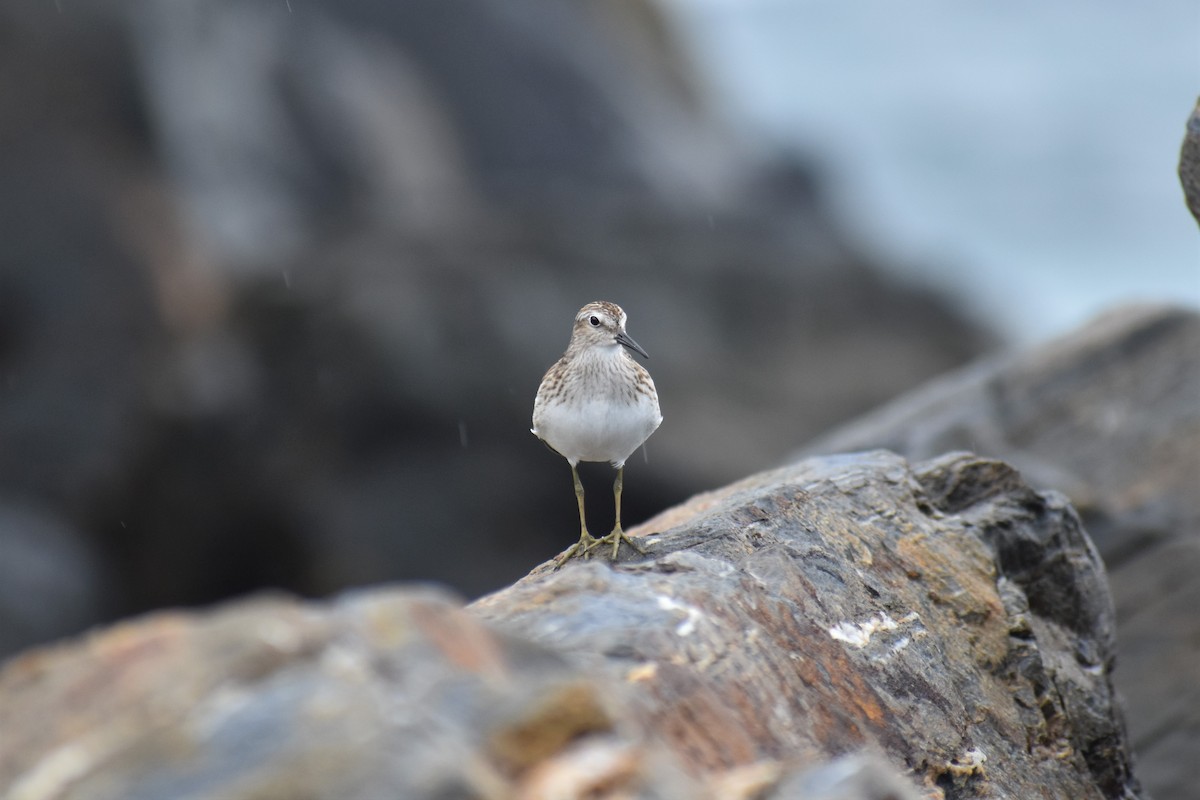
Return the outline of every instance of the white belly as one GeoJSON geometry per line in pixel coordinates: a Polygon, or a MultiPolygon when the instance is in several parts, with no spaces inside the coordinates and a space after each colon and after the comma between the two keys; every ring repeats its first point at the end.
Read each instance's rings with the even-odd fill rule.
{"type": "Polygon", "coordinates": [[[606,402],[588,402],[577,404],[548,404],[540,408],[535,416],[533,432],[574,465],[580,461],[609,462],[616,466],[623,466],[628,457],[636,451],[661,424],[662,418],[656,402],[646,395],[638,395],[637,403],[631,405],[606,402]]]}

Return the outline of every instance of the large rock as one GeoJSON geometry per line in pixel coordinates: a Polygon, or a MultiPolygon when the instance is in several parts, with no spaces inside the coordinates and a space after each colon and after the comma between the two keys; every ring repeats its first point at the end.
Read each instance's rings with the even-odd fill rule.
{"type": "Polygon", "coordinates": [[[1192,798],[1195,786],[1191,766],[1200,756],[1200,580],[1200,418],[1200,315],[1192,310],[1139,306],[1113,311],[1080,330],[1035,349],[986,360],[938,380],[808,445],[806,453],[885,447],[917,460],[953,448],[967,447],[1013,464],[1036,486],[1061,488],[1079,509],[1106,562],[1117,606],[1121,659],[1115,682],[1127,702],[1131,738],[1146,788],[1159,800],[1192,798]]]}
{"type": "Polygon", "coordinates": [[[1064,496],[1033,491],[1010,466],[967,454],[952,455],[910,467],[896,455],[880,453],[812,460],[750,478],[672,509],[638,528],[651,553],[614,568],[597,561],[552,572],[545,568],[472,606],[486,619],[632,685],[637,714],[694,770],[714,770],[766,758],[820,759],[864,748],[881,751],[922,786],[954,798],[995,797],[1117,798],[1139,796],[1125,748],[1124,726],[1112,686],[1115,620],[1101,562],[1064,496]]]}
{"type": "Polygon", "coordinates": [[[212,612],[160,614],[15,659],[0,674],[0,792],[12,800],[328,798],[757,798],[761,800],[907,800],[917,797],[1137,798],[1111,687],[1113,617],[1100,563],[1070,506],[1060,495],[1035,493],[1007,465],[961,453],[912,467],[892,454],[812,460],[751,478],[673,509],[636,532],[650,552],[612,564],[601,558],[552,571],[546,566],[463,614],[439,592],[380,590],[317,605],[259,598],[212,612]]]}
{"type": "Polygon", "coordinates": [[[123,624],[74,644],[33,652],[10,663],[0,674],[0,796],[10,800],[255,800],[267,797],[345,800],[473,798],[491,800],[917,800],[917,796],[886,764],[859,756],[803,772],[767,762],[694,779],[624,711],[620,684],[584,673],[547,649],[489,630],[440,590],[384,590],[349,595],[322,607],[279,597],[253,599],[201,614],[163,613],[123,624]]]}
{"type": "Polygon", "coordinates": [[[1111,311],[1078,330],[1036,348],[988,358],[940,378],[808,443],[803,454],[884,447],[918,460],[952,449],[967,449],[1011,462],[1038,485],[1063,489],[1085,516],[1095,541],[1107,557],[1119,560],[1181,530],[1200,534],[1200,494],[1195,491],[1200,462],[1200,315],[1193,310],[1154,306],[1131,306],[1111,311]]]}
{"type": "Polygon", "coordinates": [[[652,772],[657,752],[620,727],[601,688],[546,650],[489,632],[439,591],[383,591],[346,597],[323,608],[280,598],[251,600],[204,614],[160,614],[115,627],[75,645],[31,653],[11,663],[0,677],[0,794],[8,800],[180,800],[258,798],[507,798],[520,785],[539,798],[533,788],[571,775],[585,787],[610,782],[638,797],[689,798],[690,782],[674,772],[652,772]],[[638,790],[645,783],[664,788],[660,795],[638,790]]]}
{"type": "Polygon", "coordinates": [[[458,0],[452,10],[438,0],[385,4],[363,0],[315,0],[292,9],[242,0],[149,2],[125,4],[153,124],[170,170],[185,198],[200,240],[223,267],[277,272],[280,259],[321,241],[332,222],[359,224],[365,212],[377,218],[447,232],[481,222],[476,215],[493,203],[532,206],[652,197],[675,203],[726,202],[747,178],[747,160],[704,106],[698,86],[654,4],[517,0],[500,6],[480,0],[458,0]]]}

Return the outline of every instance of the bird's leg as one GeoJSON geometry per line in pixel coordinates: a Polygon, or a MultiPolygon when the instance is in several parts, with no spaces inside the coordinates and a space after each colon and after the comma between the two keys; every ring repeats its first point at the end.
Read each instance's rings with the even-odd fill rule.
{"type": "Polygon", "coordinates": [[[623,487],[623,465],[617,469],[613,485],[615,517],[614,518],[614,528],[609,536],[613,538],[613,548],[612,559],[615,561],[618,555],[619,546],[622,538],[626,538],[623,532],[621,524],[621,498],[623,487]]]}
{"type": "Polygon", "coordinates": [[[594,541],[588,548],[589,550],[594,547],[612,542],[612,560],[616,561],[621,541],[625,542],[640,554],[644,554],[643,550],[631,539],[624,533],[621,523],[621,498],[623,487],[623,466],[617,468],[617,472],[613,485],[615,508],[615,522],[613,530],[606,536],[594,541]]]}
{"type": "Polygon", "coordinates": [[[577,554],[582,556],[586,553],[600,541],[591,536],[587,529],[584,496],[584,490],[575,466],[572,463],[571,467],[579,513],[581,532],[579,541],[573,545],[558,558],[555,563],[555,569],[560,567],[573,556],[577,554]]]}

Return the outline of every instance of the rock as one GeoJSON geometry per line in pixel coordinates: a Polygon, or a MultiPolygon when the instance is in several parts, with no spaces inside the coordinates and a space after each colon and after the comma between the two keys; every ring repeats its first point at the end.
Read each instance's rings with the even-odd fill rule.
{"type": "MultiPolygon", "coordinates": [[[[913,800],[919,800],[921,796],[913,786],[898,775],[895,770],[877,757],[858,755],[839,758],[825,765],[782,778],[763,800],[789,800],[913,800]]],[[[718,794],[723,798],[730,795],[718,794]]]]}
{"type": "Polygon", "coordinates": [[[1190,310],[1155,307],[1130,307],[1107,314],[1081,330],[1037,348],[983,361],[936,381],[806,446],[805,453],[885,447],[915,459],[963,446],[1014,464],[1034,486],[1062,488],[1080,511],[1105,560],[1117,608],[1121,666],[1115,683],[1127,702],[1130,735],[1147,791],[1160,800],[1191,797],[1195,787],[1187,766],[1200,757],[1200,594],[1200,491],[1200,314],[1190,310]]]}
{"type": "Polygon", "coordinates": [[[221,265],[276,273],[280,261],[317,242],[333,222],[357,221],[363,213],[453,235],[491,204],[542,206],[577,202],[576,195],[616,199],[647,195],[668,201],[724,200],[746,172],[746,157],[716,124],[654,4],[517,0],[501,7],[479,0],[459,0],[452,14],[437,0],[412,0],[401,5],[316,0],[294,10],[245,2],[129,3],[128,19],[149,101],[149,113],[175,179],[186,197],[202,242],[221,265]]]}
{"type": "Polygon", "coordinates": [[[811,460],[694,499],[637,530],[651,553],[612,565],[602,558],[552,571],[545,565],[514,586],[462,610],[441,591],[380,589],[316,604],[265,596],[205,612],[160,613],[11,660],[0,672],[0,794],[11,800],[235,800],[266,797],[403,798],[771,800],[911,800],[918,797],[1138,798],[1110,685],[1113,621],[1100,565],[1073,511],[1060,495],[1036,493],[1004,464],[961,453],[914,466],[882,452],[811,460]]]}
{"type": "Polygon", "coordinates": [[[1186,124],[1185,136],[1181,148],[1178,172],[1188,209],[1200,224],[1200,101],[1198,101],[1186,124]]]}
{"type": "MultiPolygon", "coordinates": [[[[111,498],[129,483],[142,447],[153,432],[149,379],[159,365],[156,349],[165,332],[152,304],[153,289],[145,265],[113,229],[103,199],[116,182],[110,173],[75,152],[53,152],[54,135],[34,144],[4,134],[11,117],[0,108],[0,137],[7,143],[0,151],[0,227],[4,241],[0,264],[0,658],[31,645],[81,631],[129,608],[125,587],[132,584],[123,557],[110,550],[109,527],[120,530],[122,509],[110,506],[111,498]]],[[[108,85],[93,62],[68,45],[62,67],[81,75],[80,89],[108,85]]]]}
{"type": "Polygon", "coordinates": [[[84,629],[115,610],[115,581],[107,563],[94,551],[82,534],[46,510],[0,499],[0,653],[13,653],[59,636],[62,632],[84,629]]]}
{"type": "Polygon", "coordinates": [[[106,175],[75,158],[64,161],[25,149],[1,152],[0,229],[4,231],[4,257],[0,259],[0,427],[0,484],[5,494],[51,507],[77,524],[108,490],[121,483],[124,468],[134,459],[146,429],[136,424],[151,410],[144,380],[155,364],[151,343],[161,338],[162,327],[151,305],[152,288],[141,263],[110,228],[101,201],[106,175]]]}
{"type": "Polygon", "coordinates": [[[1100,560],[1064,496],[1033,491],[1007,464],[958,453],[910,467],[895,455],[880,453],[807,460],[695,498],[637,528],[650,553],[614,568],[600,561],[571,565],[556,573],[544,566],[510,588],[477,601],[471,608],[499,628],[569,655],[578,663],[630,685],[636,713],[692,771],[714,771],[769,758],[812,762],[864,748],[881,752],[925,788],[954,798],[995,797],[1127,798],[1141,796],[1125,748],[1125,732],[1112,686],[1115,619],[1100,560]]]}
{"type": "Polygon", "coordinates": [[[615,707],[604,688],[545,649],[492,633],[441,592],[382,590],[347,596],[325,607],[282,598],[259,598],[205,613],[163,613],[120,625],[75,644],[34,652],[10,662],[0,675],[0,794],[8,800],[132,800],[303,797],[315,799],[581,797],[699,798],[694,784],[658,758],[658,750],[613,716],[615,707]]]}
{"type": "Polygon", "coordinates": [[[807,444],[804,454],[883,447],[919,460],[952,449],[967,449],[1009,461],[1037,485],[1062,488],[1083,514],[1097,544],[1110,560],[1116,560],[1180,529],[1200,531],[1200,497],[1193,478],[1200,471],[1200,316],[1192,310],[1134,305],[1108,313],[1083,328],[1033,350],[989,358],[941,378],[807,444]]]}

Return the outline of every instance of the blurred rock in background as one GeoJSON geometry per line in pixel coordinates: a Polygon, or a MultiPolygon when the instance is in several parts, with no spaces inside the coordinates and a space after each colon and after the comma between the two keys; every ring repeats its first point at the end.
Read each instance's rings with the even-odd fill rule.
{"type": "MultiPolygon", "coordinates": [[[[569,472],[527,432],[533,395],[542,373],[563,350],[574,311],[587,300],[612,299],[629,311],[631,333],[649,350],[667,421],[630,468],[625,494],[629,524],[692,493],[775,463],[811,436],[987,349],[993,339],[925,290],[891,284],[827,214],[820,163],[755,150],[729,136],[652,2],[297,2],[250,0],[46,4],[24,0],[0,9],[0,547],[28,555],[0,561],[0,583],[29,589],[0,593],[0,647],[10,650],[116,616],[163,605],[203,603],[269,585],[314,595],[386,579],[442,580],[470,596],[506,583],[573,540],[574,509],[569,472]]],[[[585,471],[599,530],[610,524],[607,466],[585,471]]]]}

